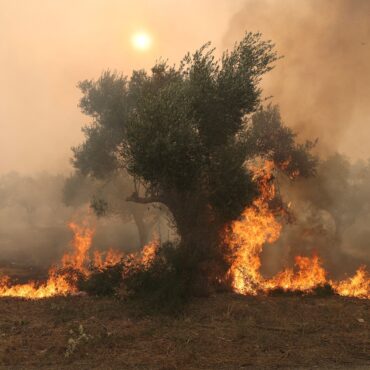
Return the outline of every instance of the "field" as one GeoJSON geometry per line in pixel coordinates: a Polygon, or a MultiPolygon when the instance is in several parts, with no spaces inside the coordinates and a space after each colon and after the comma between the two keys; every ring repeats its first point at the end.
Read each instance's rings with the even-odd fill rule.
{"type": "Polygon", "coordinates": [[[195,299],[180,315],[147,314],[137,306],[111,298],[94,298],[85,296],[61,297],[36,301],[5,298],[0,299],[0,369],[190,369],[294,369],[307,368],[330,369],[370,369],[370,341],[369,337],[370,301],[332,297],[321,298],[292,296],[260,297],[246,297],[224,293],[208,298],[195,299]]]}

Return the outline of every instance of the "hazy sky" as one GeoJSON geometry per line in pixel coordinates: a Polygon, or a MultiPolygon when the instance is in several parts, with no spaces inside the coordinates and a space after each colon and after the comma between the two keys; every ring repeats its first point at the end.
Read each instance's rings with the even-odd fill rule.
{"type": "Polygon", "coordinates": [[[284,58],[278,62],[276,67],[264,80],[265,93],[274,96],[273,102],[279,104],[285,122],[299,132],[300,136],[308,138],[319,138],[317,149],[320,155],[327,155],[336,150],[354,159],[370,157],[370,29],[370,0],[246,0],[230,21],[228,30],[225,36],[225,45],[229,45],[236,39],[240,39],[246,29],[261,31],[265,38],[274,40],[278,51],[284,58]]]}
{"type": "Polygon", "coordinates": [[[189,50],[193,50],[210,39],[219,47],[232,14],[240,8],[241,0],[190,0],[186,1],[152,0],[144,1],[120,0],[0,0],[0,173],[14,170],[27,173],[45,170],[55,172],[69,170],[70,147],[79,143],[82,139],[80,128],[87,119],[78,111],[79,90],[75,87],[79,80],[98,77],[103,70],[108,68],[130,73],[133,68],[149,68],[161,55],[176,63],[189,50]],[[153,47],[148,53],[134,50],[131,44],[131,35],[139,30],[145,30],[152,35],[153,47]]]}
{"type": "MultiPolygon", "coordinates": [[[[267,32],[269,38],[276,39],[282,48],[282,53],[289,57],[289,49],[293,44],[293,58],[299,67],[294,69],[295,77],[293,83],[285,84],[290,78],[286,68],[274,70],[275,82],[271,85],[277,102],[281,99],[283,116],[288,118],[287,123],[294,126],[294,121],[300,114],[301,106],[308,121],[307,109],[313,113],[317,128],[326,123],[320,119],[330,120],[332,115],[317,116],[315,99],[308,99],[307,93],[300,98],[296,87],[299,82],[300,91],[309,91],[318,96],[324,94],[316,89],[307,90],[300,82],[302,78],[320,85],[323,76],[332,70],[329,62],[322,71],[316,62],[317,75],[305,74],[306,66],[312,66],[308,59],[298,58],[299,48],[306,44],[314,50],[324,28],[315,28],[321,13],[305,7],[310,0],[295,1],[289,0],[150,0],[0,0],[0,173],[14,170],[24,173],[44,171],[59,172],[70,171],[69,159],[71,155],[70,147],[82,141],[81,126],[89,120],[78,111],[79,90],[75,87],[78,81],[88,78],[97,78],[104,69],[110,68],[129,74],[133,68],[149,68],[160,55],[176,63],[188,51],[194,50],[208,40],[221,49],[234,43],[246,30],[267,32]],[[149,32],[153,39],[153,46],[149,52],[136,51],[131,44],[131,35],[140,30],[149,32]],[[312,35],[301,33],[294,39],[294,30],[288,27],[299,27],[307,24],[318,31],[312,35]],[[283,9],[283,19],[278,16],[283,9]],[[267,7],[261,8],[262,2],[267,7]],[[294,22],[288,22],[293,17],[294,22]],[[283,82],[279,76],[284,76],[283,82]]],[[[363,102],[361,107],[354,106],[345,121],[346,126],[337,145],[340,150],[358,157],[370,155],[368,140],[370,133],[369,109],[361,109],[369,104],[363,102]],[[349,130],[352,124],[357,130],[349,130]],[[357,129],[365,127],[364,131],[357,129]]],[[[369,72],[368,62],[361,53],[359,64],[365,66],[359,73],[369,72]]],[[[332,109],[336,104],[336,98],[328,94],[321,101],[327,99],[332,109]]],[[[325,135],[324,139],[337,129],[331,124],[325,135]]],[[[359,47],[370,48],[362,43],[369,40],[358,40],[359,47]]],[[[342,68],[353,68],[353,64],[346,62],[342,68]]],[[[312,53],[313,58],[320,59],[324,55],[312,53]]],[[[329,0],[320,0],[321,3],[337,3],[329,0]]],[[[331,84],[330,88],[345,88],[331,84]]],[[[326,24],[325,12],[321,23],[326,24]]],[[[344,82],[352,84],[353,78],[344,82]]],[[[357,92],[365,91],[357,86],[357,92]]],[[[357,81],[362,79],[356,74],[357,81]]],[[[352,94],[350,85],[347,90],[352,94]]]]}

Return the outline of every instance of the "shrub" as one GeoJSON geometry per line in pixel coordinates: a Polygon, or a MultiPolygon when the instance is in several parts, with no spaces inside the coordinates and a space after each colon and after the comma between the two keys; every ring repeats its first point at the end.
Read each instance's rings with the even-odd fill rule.
{"type": "Polygon", "coordinates": [[[192,271],[184,269],[180,251],[175,244],[168,242],[159,247],[151,263],[147,266],[139,265],[125,269],[123,283],[129,297],[141,301],[147,308],[169,312],[180,311],[191,295],[191,279],[194,274],[192,271]]]}
{"type": "Polygon", "coordinates": [[[83,291],[91,295],[102,296],[107,296],[115,294],[117,290],[122,282],[122,274],[123,266],[121,262],[113,266],[110,266],[102,270],[98,269],[93,270],[90,275],[81,277],[78,281],[77,285],[79,290],[83,291]]]}

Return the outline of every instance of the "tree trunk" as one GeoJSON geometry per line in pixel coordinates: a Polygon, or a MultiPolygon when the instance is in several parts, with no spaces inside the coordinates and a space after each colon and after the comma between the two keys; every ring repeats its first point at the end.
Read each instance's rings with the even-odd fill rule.
{"type": "Polygon", "coordinates": [[[223,225],[218,221],[216,216],[210,206],[202,201],[201,197],[196,197],[192,194],[184,198],[182,197],[177,197],[168,202],[168,207],[173,214],[178,233],[181,239],[179,247],[181,251],[185,270],[192,275],[195,292],[202,295],[208,292],[222,281],[224,281],[225,274],[228,269],[228,264],[226,258],[222,235],[223,225]]]}
{"type": "MultiPolygon", "coordinates": [[[[188,282],[190,282],[193,294],[198,295],[208,294],[210,290],[224,281],[225,275],[229,267],[221,233],[224,228],[224,224],[220,222],[212,208],[205,201],[206,197],[195,192],[181,193],[174,191],[166,191],[166,199],[160,198],[155,198],[154,202],[161,202],[169,209],[173,216],[177,231],[180,237],[180,242],[177,247],[180,254],[181,261],[180,272],[188,282]]],[[[126,200],[143,204],[150,203],[153,198],[141,198],[135,193],[126,200]]]]}
{"type": "Polygon", "coordinates": [[[147,243],[148,231],[144,222],[144,212],[140,209],[139,208],[140,206],[133,204],[134,205],[130,205],[130,210],[132,214],[133,218],[134,221],[137,228],[139,239],[140,246],[141,248],[147,243]]]}

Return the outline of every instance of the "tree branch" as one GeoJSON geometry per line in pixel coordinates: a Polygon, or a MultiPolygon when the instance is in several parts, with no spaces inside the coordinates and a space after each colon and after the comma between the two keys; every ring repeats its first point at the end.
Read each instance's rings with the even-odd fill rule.
{"type": "Polygon", "coordinates": [[[126,198],[126,201],[129,201],[144,204],[163,202],[161,198],[159,197],[152,196],[148,197],[140,197],[135,191],[132,195],[126,198]]]}

